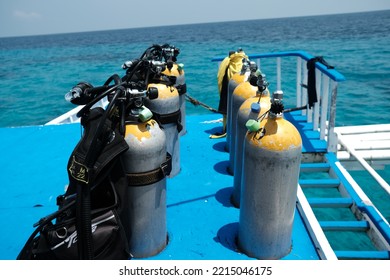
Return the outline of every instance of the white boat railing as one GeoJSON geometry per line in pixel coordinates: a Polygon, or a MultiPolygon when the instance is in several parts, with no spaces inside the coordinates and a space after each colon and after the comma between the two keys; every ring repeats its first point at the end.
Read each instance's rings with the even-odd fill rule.
{"type": "Polygon", "coordinates": [[[339,146],[337,154],[338,159],[342,161],[344,166],[349,166],[349,169],[360,169],[359,166],[366,170],[390,196],[390,186],[378,173],[372,166],[376,166],[379,170],[383,166],[390,163],[390,124],[379,124],[377,125],[367,125],[355,126],[337,127],[335,131],[337,135],[339,146]]]}
{"type": "MultiPolygon", "coordinates": [[[[288,73],[292,73],[296,72],[296,108],[306,106],[306,110],[302,110],[302,115],[306,116],[307,122],[313,124],[313,131],[319,131],[321,140],[327,139],[327,150],[333,152],[337,152],[337,136],[334,131],[336,114],[336,102],[338,86],[339,82],[345,81],[345,77],[335,69],[329,69],[323,63],[315,62],[316,72],[316,84],[317,98],[318,102],[310,109],[308,105],[308,96],[306,87],[308,78],[307,63],[313,56],[303,51],[291,51],[289,52],[278,52],[255,54],[248,55],[249,59],[257,62],[258,67],[262,69],[261,66],[265,60],[275,60],[276,86],[276,90],[283,90],[283,81],[282,76],[284,72],[288,73]],[[283,59],[292,57],[296,57],[296,69],[288,69],[282,68],[283,59]]],[[[212,60],[218,62],[222,61],[225,57],[217,57],[212,60]]],[[[267,67],[266,75],[269,75],[267,67]]]]}
{"type": "MultiPolygon", "coordinates": [[[[76,123],[80,122],[80,118],[77,117],[77,113],[84,107],[84,105],[80,105],[75,108],[56,118],[44,124],[47,125],[52,125],[65,124],[76,123]]],[[[105,108],[106,105],[107,107],[108,102],[106,96],[91,107],[101,107],[105,108]]]]}
{"type": "Polygon", "coordinates": [[[305,195],[304,194],[300,185],[298,185],[297,196],[297,206],[302,218],[307,226],[307,228],[311,235],[316,246],[317,252],[322,260],[337,260],[335,253],[321,228],[321,227],[305,195]]]}

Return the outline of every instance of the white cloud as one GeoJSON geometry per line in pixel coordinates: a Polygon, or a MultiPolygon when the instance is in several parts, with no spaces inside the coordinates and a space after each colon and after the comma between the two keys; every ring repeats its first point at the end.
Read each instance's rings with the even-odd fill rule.
{"type": "Polygon", "coordinates": [[[41,15],[39,13],[33,12],[28,12],[20,10],[16,10],[13,12],[13,16],[19,19],[28,20],[33,20],[41,18],[41,15]]]}

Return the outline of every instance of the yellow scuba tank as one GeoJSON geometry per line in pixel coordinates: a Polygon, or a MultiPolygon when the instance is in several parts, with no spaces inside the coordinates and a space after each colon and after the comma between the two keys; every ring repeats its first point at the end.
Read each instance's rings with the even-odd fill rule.
{"type": "Polygon", "coordinates": [[[186,99],[185,95],[187,91],[186,81],[185,76],[184,66],[185,65],[174,62],[172,65],[168,65],[164,71],[161,73],[168,76],[172,76],[176,77],[176,81],[174,85],[178,91],[179,95],[180,104],[181,118],[182,129],[179,134],[181,136],[185,134],[186,132],[186,99]]]}
{"type": "Polygon", "coordinates": [[[131,114],[127,117],[125,129],[125,139],[130,149],[123,155],[122,159],[128,180],[128,186],[125,196],[122,201],[123,209],[121,216],[121,220],[125,229],[129,245],[129,249],[132,256],[136,258],[143,258],[155,255],[165,248],[167,241],[166,210],[166,177],[169,173],[170,162],[170,158],[166,151],[166,137],[164,132],[156,121],[152,118],[152,113],[144,107],[132,109],[131,114]]]}
{"type": "Polygon", "coordinates": [[[225,150],[229,152],[230,147],[232,124],[234,122],[232,119],[232,96],[234,91],[238,85],[248,80],[251,72],[257,70],[257,65],[253,62],[252,62],[245,58],[243,58],[242,63],[242,67],[240,72],[234,74],[229,81],[228,85],[227,104],[226,128],[226,143],[225,150]]]}
{"type": "Polygon", "coordinates": [[[273,96],[269,117],[259,122],[252,120],[247,121],[248,130],[244,144],[243,172],[238,235],[238,245],[241,251],[249,256],[261,259],[280,259],[290,252],[292,244],[291,239],[296,203],[300,163],[301,159],[302,139],[297,129],[289,122],[283,118],[282,92],[278,91],[273,96]]]}
{"type": "MultiPolygon", "coordinates": [[[[230,153],[229,156],[234,155],[235,139],[236,131],[236,125],[237,113],[239,108],[246,99],[256,96],[257,87],[252,85],[248,80],[237,86],[232,95],[231,108],[231,113],[230,111],[231,118],[230,133],[229,131],[230,136],[230,140],[227,144],[227,149],[230,153]]],[[[229,160],[228,172],[232,175],[234,171],[234,167],[229,160]]]]}
{"type": "Polygon", "coordinates": [[[246,99],[239,108],[237,115],[235,135],[235,145],[230,154],[229,160],[230,166],[233,166],[234,179],[233,190],[231,200],[234,206],[238,208],[240,207],[240,199],[241,187],[242,171],[243,149],[243,145],[247,129],[245,125],[249,119],[259,119],[265,117],[271,105],[269,92],[267,86],[268,85],[263,78],[265,76],[258,76],[262,86],[258,85],[258,89],[256,96],[246,99]]]}
{"type": "Polygon", "coordinates": [[[182,128],[181,121],[180,100],[178,91],[176,87],[167,85],[160,83],[150,83],[147,88],[153,87],[158,89],[158,98],[152,100],[148,99],[145,100],[145,106],[151,110],[164,129],[166,137],[166,146],[167,152],[172,156],[172,170],[169,177],[175,177],[180,171],[180,144],[179,133],[182,128]]]}

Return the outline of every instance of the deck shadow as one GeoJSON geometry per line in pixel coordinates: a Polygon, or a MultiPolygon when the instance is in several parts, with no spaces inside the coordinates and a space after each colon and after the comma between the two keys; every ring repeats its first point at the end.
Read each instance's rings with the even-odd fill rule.
{"type": "Polygon", "coordinates": [[[213,149],[220,152],[227,152],[226,149],[226,141],[222,141],[218,142],[213,145],[213,149]]]}
{"type": "Polygon", "coordinates": [[[233,187],[228,187],[226,188],[220,189],[215,195],[216,200],[226,207],[234,207],[234,206],[231,201],[231,196],[233,192],[233,187]]]}
{"type": "Polygon", "coordinates": [[[232,251],[239,253],[239,251],[237,245],[238,228],[239,224],[238,222],[236,222],[225,225],[218,230],[217,235],[214,239],[217,243],[219,243],[226,248],[232,251]]]}
{"type": "Polygon", "coordinates": [[[230,161],[223,161],[216,163],[214,166],[214,170],[219,173],[221,174],[228,175],[232,175],[228,172],[229,162],[230,161]]]}
{"type": "Polygon", "coordinates": [[[214,127],[210,129],[205,130],[205,134],[206,133],[210,135],[221,134],[223,133],[223,127],[221,126],[217,126],[219,127],[214,127]]]}

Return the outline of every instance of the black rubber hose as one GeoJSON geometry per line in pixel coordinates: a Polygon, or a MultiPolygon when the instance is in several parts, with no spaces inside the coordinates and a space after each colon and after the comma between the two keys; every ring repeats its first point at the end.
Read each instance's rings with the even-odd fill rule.
{"type": "Polygon", "coordinates": [[[94,256],[93,243],[92,234],[91,210],[91,206],[90,189],[89,185],[84,185],[80,183],[77,183],[76,218],[77,240],[79,259],[84,260],[92,260],[94,256]]]}
{"type": "Polygon", "coordinates": [[[77,117],[81,117],[82,116],[97,102],[101,99],[108,95],[110,93],[115,90],[120,86],[125,84],[127,82],[121,82],[120,84],[116,85],[115,85],[96,97],[90,102],[83,107],[77,114],[77,117]]]}

